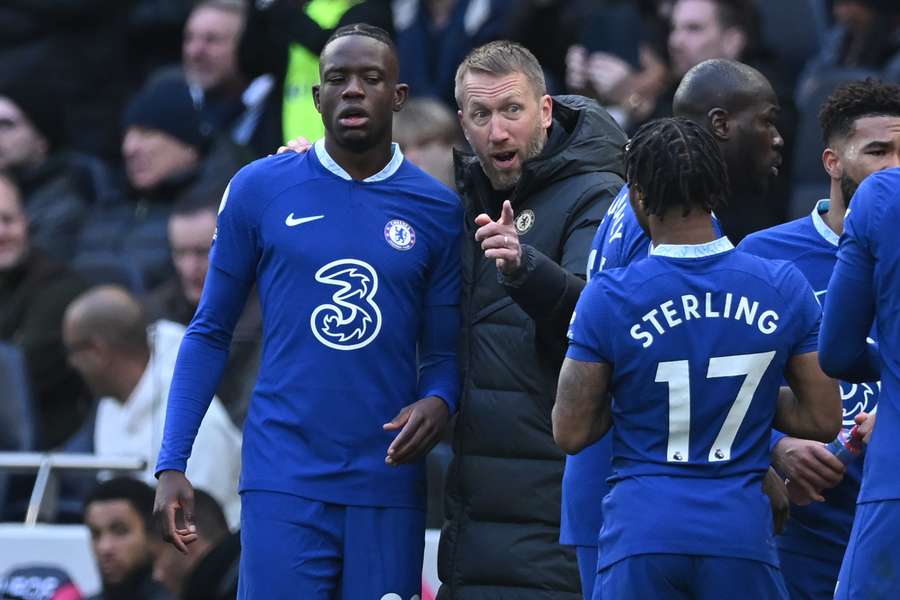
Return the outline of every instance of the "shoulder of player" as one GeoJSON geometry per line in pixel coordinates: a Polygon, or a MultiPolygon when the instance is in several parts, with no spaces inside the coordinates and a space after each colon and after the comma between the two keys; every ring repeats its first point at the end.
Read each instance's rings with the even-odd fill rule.
{"type": "Polygon", "coordinates": [[[779,255],[775,247],[804,233],[806,229],[812,227],[809,215],[752,233],[743,239],[737,246],[738,250],[761,256],[779,255]]]}
{"type": "Polygon", "coordinates": [[[743,277],[753,277],[782,297],[790,304],[796,299],[792,296],[796,293],[798,286],[805,288],[809,287],[808,280],[799,268],[790,260],[766,257],[747,252],[733,252],[733,259],[737,264],[732,264],[732,268],[739,270],[743,277]]]}
{"type": "Polygon", "coordinates": [[[900,167],[874,173],[866,178],[859,187],[853,197],[847,214],[848,219],[852,213],[856,213],[856,220],[863,214],[875,222],[882,217],[887,210],[900,211],[900,167]]]}
{"type": "Polygon", "coordinates": [[[407,160],[404,160],[400,168],[394,177],[387,179],[386,183],[396,190],[400,190],[423,200],[449,209],[462,211],[462,205],[457,193],[443,183],[407,160]]]}
{"type": "Polygon", "coordinates": [[[306,163],[309,157],[304,153],[287,152],[282,154],[268,156],[253,161],[241,168],[232,178],[230,189],[232,193],[246,189],[252,189],[255,194],[263,193],[269,195],[276,195],[284,189],[297,184],[309,176],[309,171],[297,167],[306,163]]]}

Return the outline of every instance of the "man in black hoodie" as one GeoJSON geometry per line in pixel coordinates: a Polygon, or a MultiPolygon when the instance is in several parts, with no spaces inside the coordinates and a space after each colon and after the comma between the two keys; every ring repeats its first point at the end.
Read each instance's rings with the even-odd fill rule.
{"type": "Polygon", "coordinates": [[[443,583],[438,598],[495,599],[580,598],[575,552],[559,545],[560,494],[564,457],[553,441],[550,418],[565,342],[559,332],[565,328],[584,283],[584,273],[592,238],[607,208],[623,184],[624,133],[598,104],[577,96],[548,97],[540,65],[530,52],[518,44],[499,40],[476,49],[461,63],[456,76],[456,95],[462,127],[476,155],[456,155],[456,182],[466,210],[467,241],[463,248],[463,330],[461,355],[464,377],[445,503],[447,513],[439,554],[439,574],[443,583]]]}

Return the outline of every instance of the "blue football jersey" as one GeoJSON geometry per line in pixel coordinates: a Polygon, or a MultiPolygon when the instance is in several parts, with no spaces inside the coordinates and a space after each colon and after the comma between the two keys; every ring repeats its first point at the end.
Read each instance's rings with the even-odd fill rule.
{"type": "Polygon", "coordinates": [[[256,282],[262,309],[265,342],[258,377],[244,427],[242,489],[291,493],[315,500],[348,505],[421,507],[424,503],[424,467],[422,463],[394,467],[384,464],[387,448],[397,434],[381,429],[402,407],[417,400],[417,348],[424,307],[459,304],[459,247],[463,213],[457,195],[404,159],[395,145],[391,162],[381,172],[363,181],[354,180],[329,157],[321,140],[306,154],[289,153],[259,160],[242,169],[231,182],[221,207],[209,264],[244,282],[256,282]]]}
{"type": "MultiPolygon", "coordinates": [[[[859,460],[850,464],[843,480],[838,486],[824,491],[825,503],[815,502],[805,506],[792,506],[789,520],[783,533],[776,539],[780,548],[804,555],[840,560],[850,536],[862,475],[863,461],[859,460]]],[[[823,220],[822,215],[828,212],[829,200],[820,200],[809,216],[751,234],[739,244],[738,249],[766,258],[787,260],[796,265],[809,282],[820,302],[824,305],[829,280],[835,265],[839,238],[823,220]]],[[[877,403],[880,382],[857,383],[840,382],[843,405],[843,425],[847,430],[854,425],[854,417],[861,412],[871,412],[877,403]]]]}
{"type": "Polygon", "coordinates": [[[854,195],[844,223],[845,230],[840,242],[834,279],[873,290],[875,305],[875,321],[880,345],[882,386],[879,398],[878,418],[867,451],[864,474],[858,503],[900,499],[900,447],[897,442],[900,438],[900,246],[897,242],[897,225],[900,221],[900,169],[895,168],[873,174],[864,180],[854,195]]]}
{"type": "Polygon", "coordinates": [[[578,302],[570,332],[568,358],[612,364],[613,464],[612,489],[603,501],[604,523],[600,535],[600,569],[635,554],[668,553],[746,558],[777,565],[769,504],[760,484],[769,464],[769,437],[784,369],[790,356],[815,351],[821,310],[807,281],[792,264],[735,252],[726,237],[707,244],[691,246],[660,245],[651,256],[625,268],[600,272],[589,284],[578,302]]]}

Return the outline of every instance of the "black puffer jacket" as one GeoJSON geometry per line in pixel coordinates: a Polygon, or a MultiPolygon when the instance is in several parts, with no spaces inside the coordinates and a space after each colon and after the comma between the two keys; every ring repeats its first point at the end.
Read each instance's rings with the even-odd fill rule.
{"type": "Polygon", "coordinates": [[[524,164],[522,177],[511,196],[521,241],[525,247],[525,271],[510,280],[499,280],[493,260],[486,260],[474,238],[474,217],[482,212],[499,217],[499,201],[474,156],[456,156],[457,184],[466,209],[467,239],[463,251],[463,330],[461,356],[464,373],[462,397],[455,430],[454,459],[448,475],[445,522],[439,551],[440,599],[473,600],[581,599],[575,553],[559,544],[560,502],[564,456],[552,439],[551,416],[559,370],[564,353],[565,328],[581,290],[590,246],[599,222],[623,183],[625,134],[601,107],[581,96],[554,97],[553,124],[548,144],[540,155],[524,164]]]}

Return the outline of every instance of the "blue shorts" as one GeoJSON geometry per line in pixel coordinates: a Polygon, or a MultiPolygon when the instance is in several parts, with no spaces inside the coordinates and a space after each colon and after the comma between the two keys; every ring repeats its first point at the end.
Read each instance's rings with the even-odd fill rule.
{"type": "Polygon", "coordinates": [[[868,600],[897,599],[900,595],[900,544],[897,539],[900,534],[900,500],[883,501],[858,504],[849,542],[840,571],[834,596],[835,600],[850,600],[863,599],[868,600]]]}
{"type": "Polygon", "coordinates": [[[597,576],[598,556],[598,546],[575,546],[577,559],[581,582],[582,593],[584,600],[591,600],[595,598],[594,593],[594,584],[597,576]]]}
{"type": "Polygon", "coordinates": [[[247,600],[337,600],[397,598],[405,600],[421,594],[421,580],[424,546],[425,512],[417,509],[344,506],[316,501],[288,494],[246,490],[241,495],[241,552],[238,599],[247,600]]]}
{"type": "Polygon", "coordinates": [[[669,554],[645,554],[628,557],[607,567],[598,573],[594,589],[594,600],[599,600],[601,591],[603,597],[619,600],[752,600],[788,600],[787,592],[779,570],[775,567],[763,562],[743,559],[705,556],[692,556],[669,554]]]}
{"type": "Polygon", "coordinates": [[[812,557],[779,549],[779,558],[781,571],[791,600],[832,600],[840,566],[840,560],[831,560],[824,558],[812,557]]]}

